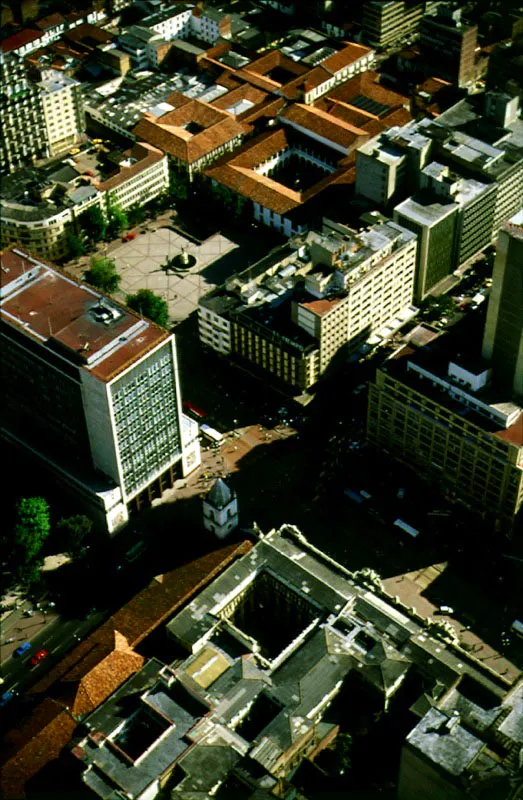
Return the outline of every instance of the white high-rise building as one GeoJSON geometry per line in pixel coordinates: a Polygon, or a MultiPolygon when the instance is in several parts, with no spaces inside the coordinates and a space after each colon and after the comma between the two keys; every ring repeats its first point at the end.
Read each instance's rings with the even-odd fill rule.
{"type": "Polygon", "coordinates": [[[79,502],[112,534],[126,523],[130,512],[148,505],[165,490],[200,464],[197,424],[182,416],[174,335],[89,288],[75,282],[60,271],[13,247],[1,254],[1,287],[3,408],[1,430],[5,439],[33,456],[39,469],[44,464],[63,485],[74,491],[79,502]]]}
{"type": "Polygon", "coordinates": [[[79,82],[55,70],[50,69],[42,72],[42,80],[39,85],[47,136],[47,143],[50,156],[54,156],[65,151],[79,141],[85,130],[85,119],[82,105],[81,86],[79,82]]]}

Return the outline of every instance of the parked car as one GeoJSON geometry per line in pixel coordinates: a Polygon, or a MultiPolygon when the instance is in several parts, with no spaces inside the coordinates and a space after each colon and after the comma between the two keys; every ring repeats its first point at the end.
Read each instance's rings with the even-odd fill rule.
{"type": "Polygon", "coordinates": [[[45,649],[41,649],[34,654],[30,660],[31,665],[35,665],[39,663],[45,659],[48,655],[48,653],[45,649]]]}
{"type": "Polygon", "coordinates": [[[3,707],[13,699],[15,695],[13,691],[5,691],[0,697],[0,707],[3,707]]]}
{"type": "Polygon", "coordinates": [[[27,652],[31,647],[31,643],[26,641],[21,644],[14,652],[15,657],[16,656],[20,656],[27,652]]]}

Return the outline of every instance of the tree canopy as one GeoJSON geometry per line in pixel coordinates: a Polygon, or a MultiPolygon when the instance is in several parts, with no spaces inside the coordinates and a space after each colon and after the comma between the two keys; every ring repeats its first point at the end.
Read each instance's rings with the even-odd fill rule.
{"type": "Polygon", "coordinates": [[[46,500],[40,497],[22,498],[17,505],[16,514],[16,520],[13,532],[14,550],[19,564],[23,566],[27,565],[34,561],[39,554],[46,539],[50,532],[50,521],[49,506],[46,500]]]}
{"type": "Polygon", "coordinates": [[[81,554],[86,540],[92,530],[93,526],[93,521],[84,515],[75,515],[70,517],[61,519],[57,524],[57,529],[60,535],[64,551],[73,558],[81,554]]]}
{"type": "Polygon", "coordinates": [[[105,215],[99,206],[93,205],[79,216],[78,220],[82,228],[90,239],[95,242],[97,242],[105,238],[107,231],[108,224],[105,215]]]}
{"type": "Polygon", "coordinates": [[[166,327],[169,319],[168,304],[163,298],[146,289],[140,289],[137,293],[127,296],[126,301],[128,307],[141,314],[162,327],[166,327]]]}
{"type": "Polygon", "coordinates": [[[122,277],[117,272],[115,263],[110,257],[103,256],[101,257],[93,257],[90,261],[90,268],[84,275],[85,280],[90,284],[104,292],[111,293],[117,291],[122,277]]]}
{"type": "Polygon", "coordinates": [[[110,238],[114,238],[123,230],[128,226],[128,217],[126,213],[117,203],[109,202],[107,209],[107,234],[110,238]]]}

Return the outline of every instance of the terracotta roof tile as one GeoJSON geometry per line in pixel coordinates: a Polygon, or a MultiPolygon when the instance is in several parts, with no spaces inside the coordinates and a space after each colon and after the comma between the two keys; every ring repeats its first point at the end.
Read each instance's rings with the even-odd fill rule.
{"type": "Polygon", "coordinates": [[[250,130],[249,126],[237,120],[230,114],[201,101],[184,98],[184,102],[180,102],[178,92],[168,98],[167,103],[177,106],[160,117],[155,117],[147,112],[133,130],[133,134],[181,161],[190,164],[207,155],[238,136],[245,136],[250,130]],[[187,128],[190,124],[202,128],[193,133],[187,128]]]}
{"type": "Polygon", "coordinates": [[[297,103],[296,102],[280,115],[280,119],[287,120],[348,149],[360,145],[370,137],[364,130],[349,123],[342,119],[338,119],[321,109],[297,103]]]}
{"type": "Polygon", "coordinates": [[[334,74],[372,52],[371,48],[354,43],[348,43],[344,48],[333,54],[321,62],[321,66],[330,72],[334,74]]]}
{"type": "Polygon", "coordinates": [[[57,758],[62,750],[70,742],[77,723],[65,708],[49,697],[38,706],[28,723],[12,732],[10,743],[13,749],[11,755],[3,762],[0,773],[3,800],[20,800],[25,797],[25,786],[30,777],[34,776],[47,764],[57,758]]]}
{"type": "Polygon", "coordinates": [[[24,29],[13,34],[2,41],[0,46],[3,52],[6,53],[12,52],[20,48],[25,45],[37,40],[41,38],[42,34],[41,31],[37,31],[26,29],[24,29]]]}
{"type": "Polygon", "coordinates": [[[321,66],[318,66],[292,81],[284,85],[280,91],[287,99],[298,99],[303,93],[320,86],[327,82],[332,80],[332,75],[325,69],[321,66]]]}

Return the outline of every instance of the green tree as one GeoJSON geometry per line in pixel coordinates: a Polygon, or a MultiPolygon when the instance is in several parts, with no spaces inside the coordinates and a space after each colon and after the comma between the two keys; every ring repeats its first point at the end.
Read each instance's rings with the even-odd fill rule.
{"type": "Polygon", "coordinates": [[[167,302],[161,297],[146,289],[140,289],[136,294],[126,296],[126,304],[130,308],[163,327],[167,327],[169,316],[167,302]]]}
{"type": "Polygon", "coordinates": [[[179,170],[171,169],[169,177],[169,194],[171,202],[182,203],[187,201],[189,194],[189,181],[186,173],[179,170]]]}
{"type": "Polygon", "coordinates": [[[90,269],[84,273],[84,277],[87,282],[104,292],[112,293],[117,291],[122,277],[116,272],[116,266],[115,261],[103,255],[102,257],[93,257],[90,261],[90,269]]]}
{"type": "Polygon", "coordinates": [[[64,551],[73,558],[81,554],[87,538],[91,532],[93,527],[93,521],[84,515],[75,515],[71,517],[61,519],[57,524],[57,529],[60,535],[64,551]]]}
{"type": "Polygon", "coordinates": [[[105,238],[108,224],[105,216],[101,208],[98,206],[93,205],[79,216],[78,220],[82,228],[90,239],[95,242],[97,242],[105,238]]]}
{"type": "Polygon", "coordinates": [[[128,219],[128,223],[130,226],[134,226],[142,224],[146,218],[146,214],[143,208],[137,204],[135,204],[129,208],[127,212],[128,219]]]}
{"type": "Polygon", "coordinates": [[[82,238],[78,235],[72,230],[68,230],[66,236],[66,242],[68,250],[69,256],[73,258],[77,258],[81,256],[85,253],[85,247],[82,238]]]}
{"type": "Polygon", "coordinates": [[[13,533],[14,549],[16,563],[22,566],[27,565],[34,561],[39,554],[46,539],[50,532],[50,519],[48,502],[43,498],[39,497],[22,498],[17,505],[16,514],[16,520],[13,533]]]}
{"type": "Polygon", "coordinates": [[[110,238],[115,238],[123,230],[128,226],[128,217],[125,211],[110,197],[107,207],[107,218],[108,222],[107,229],[107,236],[110,238]]]}

